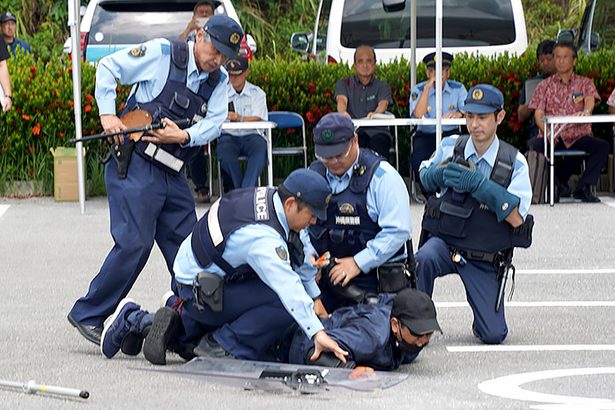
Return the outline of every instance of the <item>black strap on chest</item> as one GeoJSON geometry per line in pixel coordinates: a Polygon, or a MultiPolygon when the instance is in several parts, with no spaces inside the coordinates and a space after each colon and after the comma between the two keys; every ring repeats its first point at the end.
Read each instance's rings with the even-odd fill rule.
{"type": "MultiPolygon", "coordinates": [[[[514,166],[518,150],[510,144],[500,140],[500,143],[496,158],[495,163],[490,176],[491,180],[506,188],[510,184],[514,170],[514,166]]],[[[466,145],[471,136],[467,134],[459,136],[455,143],[452,161],[460,163],[465,161],[465,156],[464,154],[466,145]]]]}

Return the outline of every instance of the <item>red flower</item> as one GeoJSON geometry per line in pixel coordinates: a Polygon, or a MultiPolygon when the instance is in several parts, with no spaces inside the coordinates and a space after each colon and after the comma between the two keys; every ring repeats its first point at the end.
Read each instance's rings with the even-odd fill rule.
{"type": "Polygon", "coordinates": [[[93,96],[89,93],[85,95],[85,98],[86,102],[91,103],[93,100],[93,96]]]}
{"type": "Polygon", "coordinates": [[[91,112],[92,108],[93,107],[89,104],[87,104],[86,106],[85,104],[84,111],[87,113],[91,112]]]}
{"type": "Polygon", "coordinates": [[[32,134],[37,136],[38,135],[40,134],[41,130],[41,125],[42,124],[38,123],[33,127],[32,128],[32,134]]]}
{"type": "Polygon", "coordinates": [[[58,134],[60,137],[64,137],[65,135],[65,133],[63,132],[59,132],[58,134]]]}
{"type": "Polygon", "coordinates": [[[29,121],[30,119],[29,115],[25,114],[22,114],[22,118],[26,121],[29,121]]]}
{"type": "Polygon", "coordinates": [[[32,74],[36,73],[36,68],[35,66],[31,66],[30,69],[31,73],[34,73],[32,74]]]}
{"type": "Polygon", "coordinates": [[[315,123],[315,119],[314,114],[310,111],[309,110],[306,114],[306,118],[309,123],[315,123]]]}

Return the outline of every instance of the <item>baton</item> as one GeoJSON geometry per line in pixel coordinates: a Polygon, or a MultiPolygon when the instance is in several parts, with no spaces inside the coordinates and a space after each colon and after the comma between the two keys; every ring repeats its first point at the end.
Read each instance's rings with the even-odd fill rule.
{"type": "Polygon", "coordinates": [[[513,274],[514,276],[515,267],[511,265],[508,265],[504,271],[500,280],[500,285],[498,293],[498,295],[495,307],[495,311],[498,312],[503,303],[506,289],[506,287],[509,271],[511,269],[513,270],[513,274]]]}
{"type": "MultiPolygon", "coordinates": [[[[79,142],[85,142],[102,139],[118,135],[126,135],[134,133],[144,133],[152,130],[165,128],[167,124],[164,122],[156,122],[158,123],[149,124],[144,126],[132,128],[120,131],[109,133],[101,133],[93,135],[87,136],[77,139],[73,139],[66,141],[71,144],[79,142]]],[[[179,119],[180,120],[173,121],[178,127],[183,129],[191,125],[192,121],[189,118],[179,119]]],[[[140,135],[138,139],[136,140],[140,139],[140,135]]]]}
{"type": "Polygon", "coordinates": [[[46,393],[80,398],[85,399],[89,398],[89,392],[85,390],[80,390],[78,389],[61,387],[57,386],[43,385],[36,384],[35,380],[31,380],[25,383],[0,380],[0,386],[5,387],[10,387],[20,389],[25,393],[29,394],[40,393],[44,394],[46,393]]]}

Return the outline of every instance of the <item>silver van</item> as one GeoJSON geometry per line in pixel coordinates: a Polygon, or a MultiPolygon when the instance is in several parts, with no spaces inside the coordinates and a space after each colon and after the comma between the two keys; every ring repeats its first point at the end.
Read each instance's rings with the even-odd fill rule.
{"type": "MultiPolygon", "coordinates": [[[[295,50],[329,62],[344,62],[352,64],[354,51],[357,46],[365,44],[372,46],[376,49],[378,61],[385,63],[404,57],[410,60],[410,14],[411,0],[393,2],[389,0],[321,0],[313,32],[294,33],[291,39],[291,47],[295,50]],[[388,7],[391,3],[397,3],[395,8],[388,7]]],[[[505,53],[520,55],[527,47],[527,33],[521,0],[443,0],[443,50],[451,53],[466,52],[490,56],[505,53]]],[[[416,0],[417,62],[430,52],[435,51],[435,0],[416,0]]]]}
{"type": "Polygon", "coordinates": [[[615,0],[590,0],[587,4],[582,17],[581,24],[579,29],[568,29],[560,30],[557,37],[557,41],[570,41],[574,43],[579,51],[583,53],[590,53],[602,49],[609,49],[615,48],[615,0]]]}

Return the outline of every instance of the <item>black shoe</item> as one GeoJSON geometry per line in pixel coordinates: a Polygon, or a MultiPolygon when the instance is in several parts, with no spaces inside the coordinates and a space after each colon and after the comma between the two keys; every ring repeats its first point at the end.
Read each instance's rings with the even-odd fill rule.
{"type": "Polygon", "coordinates": [[[176,333],[180,321],[178,313],[172,309],[167,307],[162,307],[156,313],[149,332],[144,341],[143,348],[143,353],[145,357],[150,363],[158,365],[166,365],[166,351],[176,333]]]}
{"type": "Polygon", "coordinates": [[[151,326],[149,326],[144,329],[143,333],[135,333],[131,332],[125,336],[121,343],[121,347],[120,348],[123,353],[130,356],[136,356],[141,352],[143,344],[145,338],[149,332],[151,326]]]}
{"type": "Polygon", "coordinates": [[[594,195],[593,194],[590,186],[588,185],[583,185],[583,186],[576,189],[573,195],[575,199],[579,199],[583,202],[592,203],[597,203],[601,202],[599,198],[594,195]]]}
{"type": "Polygon", "coordinates": [[[193,349],[194,354],[201,357],[220,358],[235,359],[235,357],[229,353],[224,350],[213,338],[211,334],[207,334],[201,338],[198,345],[193,349]]]}
{"type": "Polygon", "coordinates": [[[571,191],[568,185],[560,185],[558,188],[559,197],[563,198],[567,198],[571,197],[571,191]]]}
{"type": "Polygon", "coordinates": [[[93,343],[97,345],[100,345],[101,336],[103,328],[90,325],[85,325],[78,322],[72,317],[70,312],[67,317],[69,323],[75,327],[84,338],[93,343]]]}

